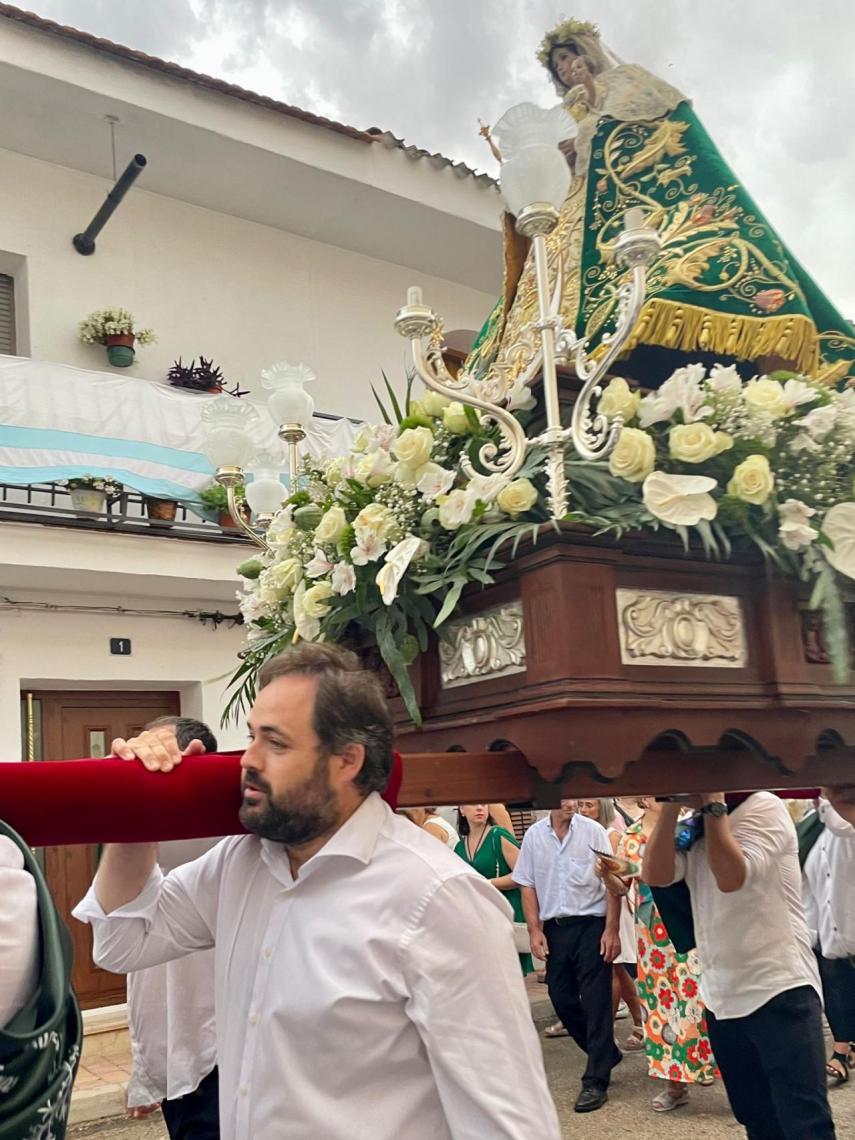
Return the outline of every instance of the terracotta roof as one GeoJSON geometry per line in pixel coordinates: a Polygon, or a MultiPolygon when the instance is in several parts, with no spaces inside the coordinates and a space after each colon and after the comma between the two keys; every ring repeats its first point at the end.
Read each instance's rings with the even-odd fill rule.
{"type": "Polygon", "coordinates": [[[388,147],[403,150],[411,159],[428,161],[434,168],[449,168],[460,177],[470,176],[483,185],[495,185],[495,180],[487,174],[480,173],[465,164],[405,143],[391,133],[380,128],[370,128],[364,131],[254,92],[223,80],[196,72],[181,66],[48,19],[6,3],[0,2],[0,16],[119,59],[151,70],[183,82],[256,105],[310,124],[334,131],[356,140],[370,143],[379,142],[388,147]]]}
{"type": "Polygon", "coordinates": [[[314,125],[320,126],[360,141],[375,142],[372,134],[315,114],[271,98],[247,90],[237,85],[193,71],[177,64],[154,57],[108,40],[44,18],[34,13],[0,2],[0,16],[70,41],[181,81],[254,104],[314,125]]]}

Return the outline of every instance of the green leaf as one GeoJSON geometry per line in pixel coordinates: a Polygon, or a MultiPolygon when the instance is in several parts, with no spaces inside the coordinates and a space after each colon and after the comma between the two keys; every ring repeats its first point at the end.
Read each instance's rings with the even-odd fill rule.
{"type": "Polygon", "coordinates": [[[452,613],[458,602],[463,588],[466,583],[465,578],[458,577],[453,579],[439,612],[433,623],[435,629],[442,625],[452,613]]]}
{"type": "Polygon", "coordinates": [[[394,390],[384,371],[381,372],[391,404],[393,410],[398,424],[405,418],[394,390]]]}
{"type": "Polygon", "coordinates": [[[379,409],[381,415],[385,423],[391,425],[392,421],[378,394],[373,385],[371,385],[371,390],[379,409]]]}
{"type": "Polygon", "coordinates": [[[382,615],[377,624],[376,634],[378,647],[382,657],[395,680],[410,717],[416,725],[420,725],[422,720],[416,697],[408,671],[392,634],[388,615],[382,615]]]}

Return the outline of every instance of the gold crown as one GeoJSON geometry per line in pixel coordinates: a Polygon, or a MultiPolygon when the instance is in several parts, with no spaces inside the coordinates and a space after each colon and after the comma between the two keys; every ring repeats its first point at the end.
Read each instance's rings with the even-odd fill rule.
{"type": "Polygon", "coordinates": [[[588,34],[599,38],[599,31],[598,26],[590,22],[573,19],[567,19],[546,34],[537,53],[537,57],[541,64],[548,69],[551,51],[558,45],[566,44],[575,37],[581,34],[588,34]]]}

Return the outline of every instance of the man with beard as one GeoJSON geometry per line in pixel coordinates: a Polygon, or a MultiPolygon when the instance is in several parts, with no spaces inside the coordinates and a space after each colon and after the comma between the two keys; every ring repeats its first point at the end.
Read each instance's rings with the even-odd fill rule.
{"type": "MultiPolygon", "coordinates": [[[[288,1137],[352,1140],[357,1133],[378,1140],[438,1140],[481,1135],[518,1140],[534,1135],[557,1140],[561,1133],[545,1080],[540,1050],[517,963],[510,910],[497,891],[450,851],[391,811],[380,798],[392,768],[392,721],[378,681],[350,653],[329,645],[303,643],[263,667],[244,755],[240,819],[251,835],[227,839],[204,857],[163,877],[155,865],[154,844],[108,846],[92,887],[80,909],[94,926],[96,962],[114,971],[136,970],[214,945],[222,1140],[283,1140],[288,1137]]],[[[135,749],[147,767],[169,771],[182,757],[166,733],[155,744],[135,749]]]]}

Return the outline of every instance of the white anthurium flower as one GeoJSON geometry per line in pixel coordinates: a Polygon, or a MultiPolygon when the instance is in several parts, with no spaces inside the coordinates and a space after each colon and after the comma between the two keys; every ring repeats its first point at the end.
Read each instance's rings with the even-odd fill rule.
{"type": "Polygon", "coordinates": [[[837,413],[833,404],[828,404],[810,411],[798,421],[798,425],[815,441],[821,441],[835,428],[837,413]]]}
{"type": "Polygon", "coordinates": [[[724,366],[716,363],[711,369],[708,384],[709,389],[717,395],[733,394],[742,390],[742,379],[735,366],[724,366]]]}
{"type": "Polygon", "coordinates": [[[318,617],[308,615],[305,610],[304,601],[307,588],[307,582],[302,580],[296,590],[293,599],[293,613],[296,632],[303,640],[314,641],[318,639],[320,632],[320,622],[318,617]]]}
{"type": "Polygon", "coordinates": [[[833,547],[822,547],[825,557],[834,569],[850,578],[855,579],[855,502],[847,501],[835,505],[826,513],[822,522],[822,530],[832,543],[833,547]]]}
{"type": "Polygon", "coordinates": [[[710,493],[718,484],[712,477],[669,474],[655,470],[644,481],[642,489],[644,505],[653,516],[673,526],[693,526],[702,520],[711,520],[715,518],[718,506],[710,493]]]}
{"type": "Polygon", "coordinates": [[[369,562],[376,561],[386,551],[387,541],[377,531],[371,528],[363,528],[356,543],[351,552],[351,561],[356,565],[365,565],[369,562]]]}
{"type": "Polygon", "coordinates": [[[792,377],[783,384],[783,398],[788,407],[792,409],[815,401],[819,398],[819,394],[815,388],[801,380],[792,377]]]}
{"type": "Polygon", "coordinates": [[[305,567],[305,576],[314,579],[323,577],[332,571],[333,562],[326,556],[322,550],[316,549],[313,557],[305,567]]]}
{"type": "Polygon", "coordinates": [[[397,544],[386,556],[384,564],[377,575],[375,581],[384,603],[389,607],[396,598],[400,581],[412,560],[418,557],[428,549],[428,544],[420,538],[410,535],[397,544]]]}
{"type": "Polygon", "coordinates": [[[809,519],[816,514],[815,510],[799,500],[791,498],[780,504],[778,510],[780,522],[779,531],[779,537],[782,543],[786,548],[795,551],[806,547],[818,537],[818,531],[810,525],[809,519]]]}
{"type": "Polygon", "coordinates": [[[334,593],[338,595],[343,596],[353,591],[356,585],[356,572],[351,564],[344,562],[338,562],[333,568],[331,576],[331,585],[334,593]]]}
{"type": "Polygon", "coordinates": [[[447,469],[433,462],[428,462],[418,469],[417,474],[416,488],[425,499],[432,501],[451,490],[456,477],[456,472],[447,469]]]}
{"type": "Polygon", "coordinates": [[[520,376],[514,382],[512,386],[507,393],[506,401],[506,409],[512,411],[527,411],[535,407],[537,401],[533,395],[528,385],[522,382],[520,376]]]}

